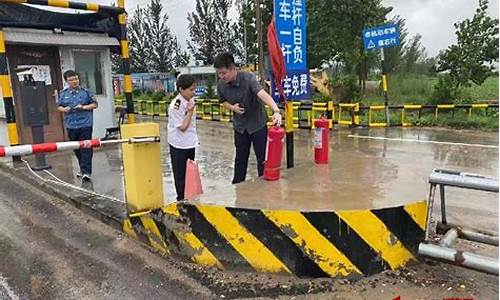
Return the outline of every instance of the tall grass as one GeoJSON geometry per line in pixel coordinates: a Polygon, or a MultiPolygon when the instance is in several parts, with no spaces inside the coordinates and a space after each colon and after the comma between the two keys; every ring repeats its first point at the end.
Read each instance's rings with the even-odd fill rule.
{"type": "MultiPolygon", "coordinates": [[[[429,104],[433,103],[433,96],[434,86],[438,81],[437,77],[430,77],[422,75],[410,75],[395,74],[393,75],[388,75],[388,96],[390,105],[399,104],[429,104]]],[[[469,87],[460,88],[460,98],[449,102],[462,103],[474,103],[483,100],[499,100],[499,79],[497,75],[489,78],[481,85],[473,85],[469,87]]],[[[360,102],[365,105],[380,104],[384,104],[384,97],[382,91],[368,91],[362,97],[360,102]]]]}

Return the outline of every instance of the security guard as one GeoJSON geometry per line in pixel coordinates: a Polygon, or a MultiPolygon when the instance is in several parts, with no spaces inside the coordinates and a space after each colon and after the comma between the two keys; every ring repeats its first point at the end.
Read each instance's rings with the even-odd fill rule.
{"type": "Polygon", "coordinates": [[[196,116],[194,96],[195,96],[195,79],[192,75],[186,74],[181,74],[177,79],[176,85],[179,93],[169,106],[168,111],[168,139],[172,168],[177,196],[177,200],[184,200],[185,197],[186,163],[188,159],[195,160],[195,150],[199,143],[196,128],[196,116]]]}
{"type": "MultiPolygon", "coordinates": [[[[63,76],[69,87],[60,92],[57,104],[57,109],[64,114],[64,123],[67,130],[69,139],[72,141],[88,140],[92,138],[93,120],[93,110],[98,107],[96,99],[92,92],[80,86],[78,74],[72,70],[67,70],[63,76]]],[[[87,181],[91,181],[93,148],[73,150],[78,160],[80,170],[77,174],[77,177],[87,181]]]]}

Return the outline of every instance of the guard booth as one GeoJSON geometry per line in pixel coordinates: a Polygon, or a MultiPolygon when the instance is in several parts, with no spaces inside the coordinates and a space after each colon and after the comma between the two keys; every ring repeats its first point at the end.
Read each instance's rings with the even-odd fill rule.
{"type": "MultiPolygon", "coordinates": [[[[111,52],[119,52],[120,27],[116,20],[116,16],[107,12],[81,13],[71,10],[50,11],[42,8],[20,4],[0,2],[0,29],[3,33],[8,74],[12,90],[9,96],[13,99],[15,118],[15,125],[9,129],[16,128],[20,144],[33,143],[31,129],[25,119],[31,101],[22,96],[23,76],[19,75],[19,70],[29,70],[36,82],[44,82],[47,102],[48,121],[44,127],[44,139],[47,143],[67,140],[63,122],[63,115],[57,111],[56,102],[58,92],[66,87],[63,77],[64,72],[71,69],[79,73],[80,85],[90,90],[96,95],[99,106],[94,112],[94,127],[93,134],[95,138],[103,138],[107,129],[116,126],[111,68],[111,52]]],[[[0,100],[0,117],[5,115],[6,109],[0,100]]],[[[7,94],[2,91],[2,97],[7,94]]],[[[2,126],[7,126],[2,122],[2,126]]],[[[0,144],[5,144],[4,140],[0,144]]]]}

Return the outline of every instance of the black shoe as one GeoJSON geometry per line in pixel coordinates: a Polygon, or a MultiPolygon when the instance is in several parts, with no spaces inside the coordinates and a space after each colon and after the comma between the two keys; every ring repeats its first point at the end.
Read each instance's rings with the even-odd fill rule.
{"type": "Polygon", "coordinates": [[[83,174],[82,176],[82,180],[85,181],[91,181],[91,176],[87,174],[83,174]]]}

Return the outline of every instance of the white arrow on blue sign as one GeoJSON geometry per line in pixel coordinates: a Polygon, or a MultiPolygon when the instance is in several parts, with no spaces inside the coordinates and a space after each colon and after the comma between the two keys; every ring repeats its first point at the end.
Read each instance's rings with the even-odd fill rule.
{"type": "Polygon", "coordinates": [[[377,27],[364,29],[362,35],[365,49],[370,50],[397,46],[400,44],[399,29],[397,25],[393,23],[388,23],[377,27]]]}

